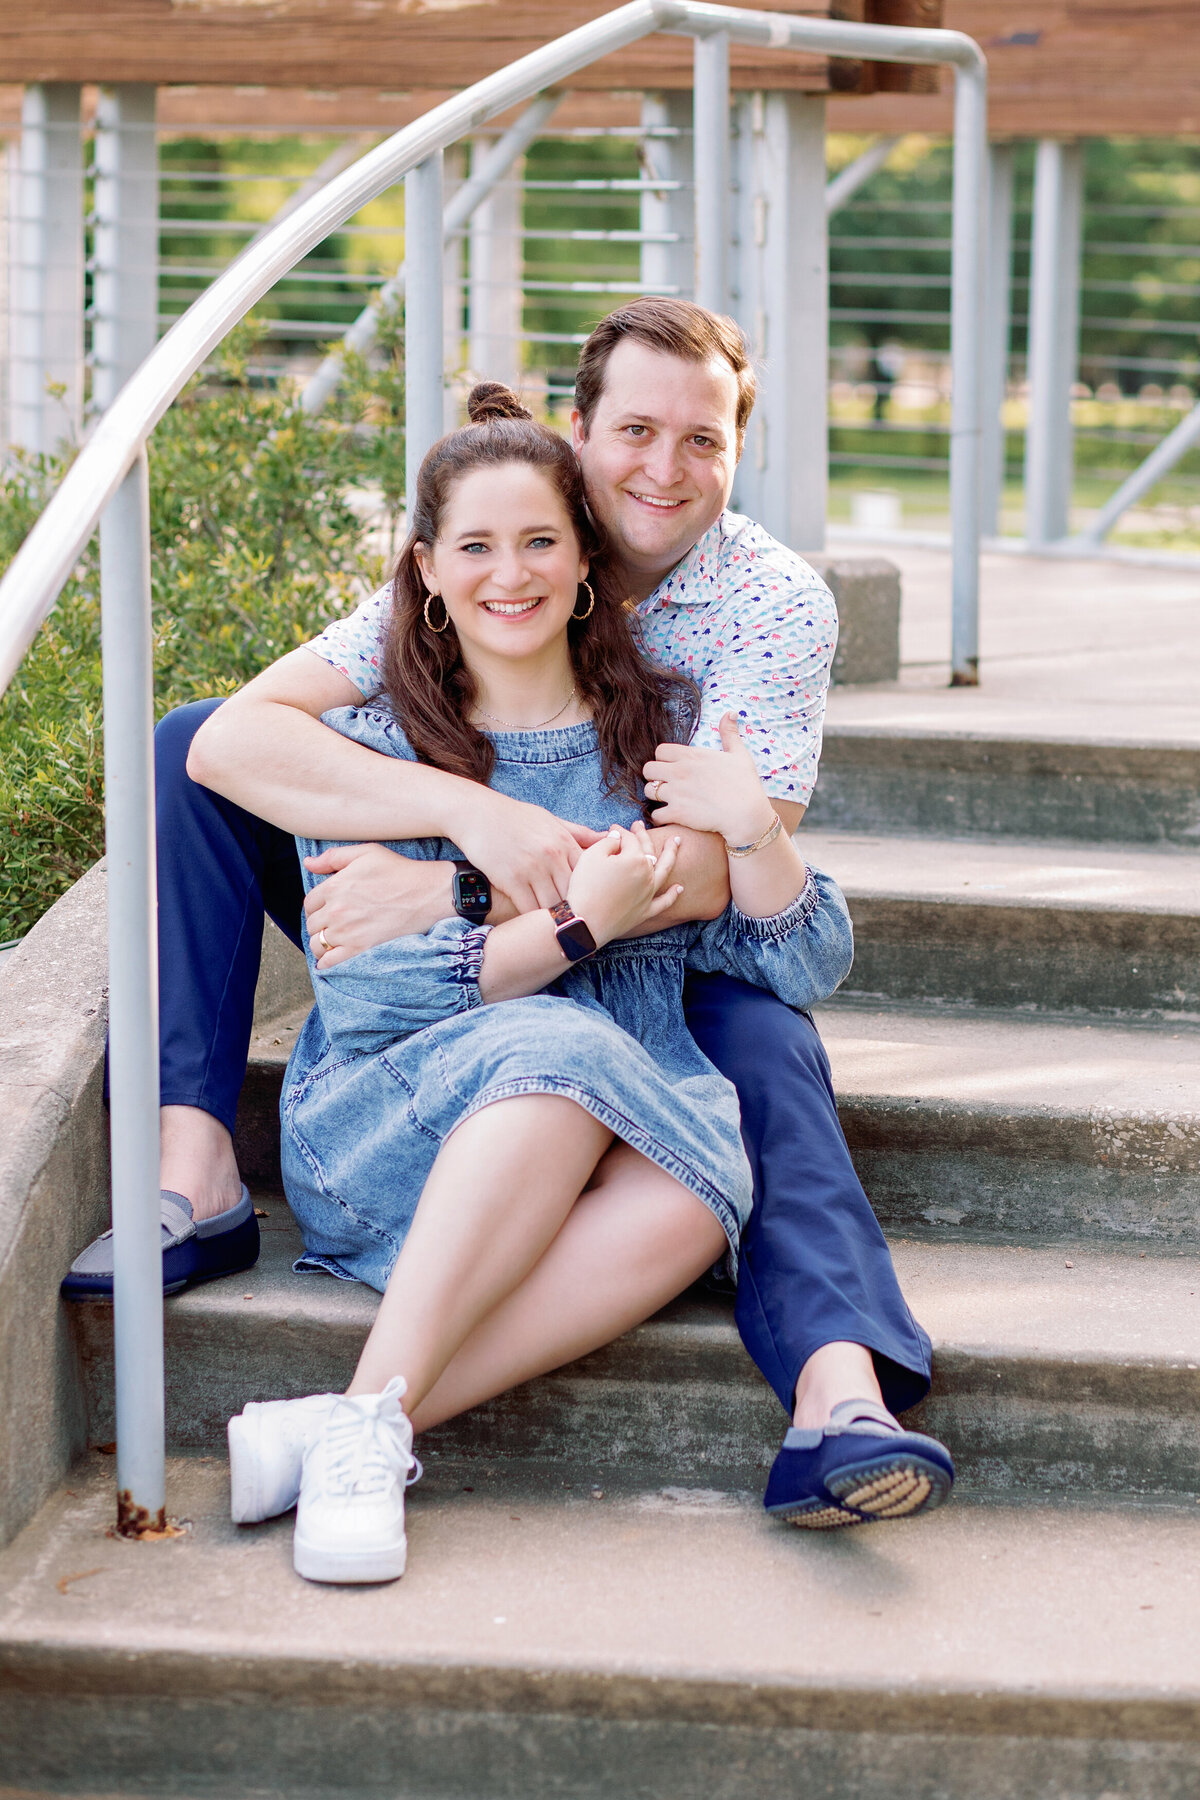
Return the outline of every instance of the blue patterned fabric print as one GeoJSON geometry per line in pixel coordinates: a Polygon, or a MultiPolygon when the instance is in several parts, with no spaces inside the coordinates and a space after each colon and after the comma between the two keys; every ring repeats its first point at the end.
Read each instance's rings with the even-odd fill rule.
{"type": "MultiPolygon", "coordinates": [[[[701,690],[702,705],[695,743],[719,749],[718,721],[726,710],[735,713],[769,795],[807,805],[815,786],[830,669],[837,642],[837,615],[832,593],[813,569],[750,519],[726,511],[638,609],[643,648],[655,660],[691,675],[701,690]]],[[[390,589],[384,588],[306,646],[345,675],[368,700],[381,691],[382,643],[390,606],[390,589]]]]}
{"type": "MultiPolygon", "coordinates": [[[[844,901],[834,882],[811,870],[805,888],[787,910],[769,919],[748,918],[731,906],[719,919],[609,944],[534,996],[486,1005],[478,981],[489,928],[454,917],[429,932],[376,946],[322,973],[305,938],[316,1001],[289,1061],[282,1098],[282,1160],[286,1191],[307,1247],[297,1265],[384,1288],[440,1146],[457,1125],[481,1107],[516,1094],[547,1093],[569,1097],[701,1198],[727,1232],[730,1271],[736,1271],[739,1235],[752,1201],[735,1090],[701,1054],[686,1027],[682,1001],[684,970],[725,971],[803,1008],[830,994],[851,966],[852,932],[844,901]]],[[[588,723],[554,731],[496,733],[495,789],[597,829],[634,822],[639,808],[605,793],[595,728],[588,723]]],[[[328,712],[324,723],[378,752],[414,760],[405,735],[383,706],[328,712]]],[[[417,858],[456,858],[460,851],[440,838],[391,845],[417,858]]],[[[299,839],[302,857],[332,846],[299,839]]]]}

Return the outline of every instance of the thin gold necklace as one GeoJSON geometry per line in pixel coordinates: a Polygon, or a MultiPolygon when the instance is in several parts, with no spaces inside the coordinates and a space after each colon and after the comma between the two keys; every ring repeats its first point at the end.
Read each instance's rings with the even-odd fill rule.
{"type": "Polygon", "coordinates": [[[535,724],[517,725],[503,719],[489,712],[480,705],[476,705],[476,711],[484,718],[510,731],[520,731],[539,730],[552,723],[564,713],[576,696],[577,690],[573,687],[563,704],[548,718],[535,724]]]}

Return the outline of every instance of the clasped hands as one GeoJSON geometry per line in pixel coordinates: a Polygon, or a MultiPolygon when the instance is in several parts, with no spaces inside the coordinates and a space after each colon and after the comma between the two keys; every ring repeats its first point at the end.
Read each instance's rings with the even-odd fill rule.
{"type": "MultiPolygon", "coordinates": [[[[424,931],[453,913],[450,863],[405,857],[375,842],[336,847],[305,861],[307,869],[326,878],[305,897],[304,910],[319,969],[327,970],[377,944],[424,931]]],[[[568,894],[574,869],[584,851],[606,835],[560,819],[544,808],[480,788],[453,829],[466,858],[489,875],[494,894],[491,923],[557,903],[568,894]]],[[[751,841],[771,822],[772,808],[731,714],[721,720],[721,751],[664,743],[643,770],[649,798],[663,797],[652,824],[717,834],[731,842],[751,841]]]]}

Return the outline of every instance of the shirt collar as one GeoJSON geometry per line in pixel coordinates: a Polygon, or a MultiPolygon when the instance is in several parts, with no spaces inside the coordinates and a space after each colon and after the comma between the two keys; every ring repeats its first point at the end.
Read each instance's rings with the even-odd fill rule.
{"type": "Polygon", "coordinates": [[[701,589],[699,577],[712,572],[718,561],[727,513],[723,513],[638,607],[639,614],[644,615],[659,605],[697,605],[706,603],[706,597],[701,589]]]}

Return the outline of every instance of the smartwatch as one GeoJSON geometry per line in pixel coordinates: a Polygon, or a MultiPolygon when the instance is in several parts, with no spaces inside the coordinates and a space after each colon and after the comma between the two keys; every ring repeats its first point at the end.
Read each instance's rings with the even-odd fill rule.
{"type": "Polygon", "coordinates": [[[568,962],[572,964],[596,952],[598,947],[591,931],[584,921],[576,916],[567,901],[562,901],[551,909],[551,916],[554,922],[557,942],[568,962]]]}
{"type": "Polygon", "coordinates": [[[455,872],[452,882],[452,896],[456,914],[477,925],[485,922],[493,904],[493,898],[489,880],[483,872],[467,861],[459,860],[455,862],[455,872]]]}

